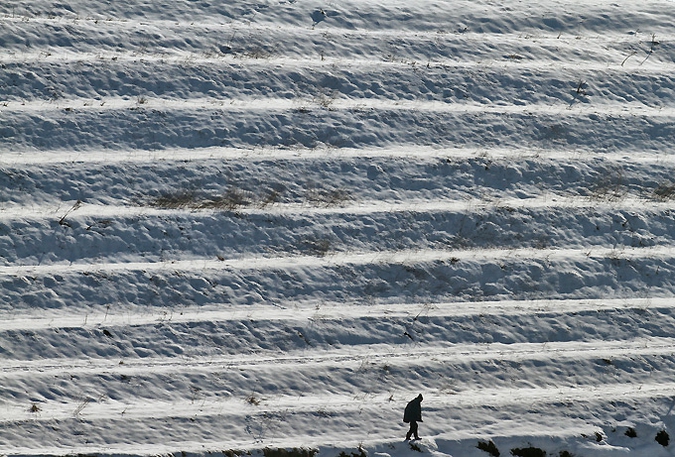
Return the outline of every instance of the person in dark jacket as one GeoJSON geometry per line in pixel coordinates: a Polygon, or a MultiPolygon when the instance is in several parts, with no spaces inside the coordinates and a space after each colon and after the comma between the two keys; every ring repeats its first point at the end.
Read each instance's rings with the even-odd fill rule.
{"type": "Polygon", "coordinates": [[[420,439],[418,432],[418,426],[417,422],[422,422],[421,409],[421,403],[423,399],[422,394],[419,394],[416,398],[410,401],[407,405],[404,411],[404,415],[403,420],[406,423],[410,423],[410,428],[406,436],[406,440],[410,440],[411,436],[414,436],[415,441],[420,439]]]}

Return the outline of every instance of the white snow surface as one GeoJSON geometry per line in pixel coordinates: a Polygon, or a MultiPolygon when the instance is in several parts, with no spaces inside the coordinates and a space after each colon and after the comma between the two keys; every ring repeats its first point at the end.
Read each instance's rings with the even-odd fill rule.
{"type": "Polygon", "coordinates": [[[668,456],[675,444],[656,441],[675,429],[675,1],[308,0],[200,1],[24,0],[0,5],[0,455],[197,456],[439,457],[540,456],[668,456]],[[420,442],[404,443],[403,408],[420,393],[424,395],[420,442]]]}

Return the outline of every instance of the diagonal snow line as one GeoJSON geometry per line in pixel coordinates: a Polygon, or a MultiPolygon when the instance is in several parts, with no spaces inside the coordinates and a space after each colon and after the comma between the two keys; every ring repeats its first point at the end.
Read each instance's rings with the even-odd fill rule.
{"type": "Polygon", "coordinates": [[[557,249],[518,248],[510,249],[440,250],[428,249],[389,251],[353,252],[338,253],[322,256],[247,257],[232,259],[202,258],[156,262],[84,263],[61,263],[49,265],[13,265],[0,267],[0,276],[94,274],[140,272],[148,273],[161,272],[197,272],[201,273],[236,270],[266,270],[304,268],[332,268],[348,265],[355,266],[380,265],[408,265],[439,262],[515,262],[532,261],[563,262],[612,259],[623,259],[628,260],[641,259],[670,258],[675,257],[675,246],[668,245],[651,247],[592,247],[557,249]]]}
{"type": "Polygon", "coordinates": [[[70,166],[75,163],[165,163],[191,161],[224,160],[250,161],[283,160],[335,160],[365,158],[399,158],[423,160],[439,159],[444,160],[459,160],[481,158],[493,160],[543,160],[564,161],[568,166],[571,161],[582,163],[596,163],[601,160],[606,161],[626,162],[633,165],[637,163],[670,165],[675,161],[675,155],[655,153],[650,151],[595,152],[591,155],[577,149],[533,149],[525,147],[517,149],[499,148],[490,148],[489,153],[483,148],[443,148],[413,145],[405,147],[328,149],[324,148],[301,149],[258,148],[244,149],[240,148],[212,147],[194,149],[178,148],[168,148],[160,150],[145,150],[139,149],[120,151],[101,150],[97,149],[77,151],[65,150],[22,150],[15,148],[11,151],[1,151],[0,162],[4,166],[46,165],[50,164],[70,166]]]}
{"type": "Polygon", "coordinates": [[[454,398],[443,396],[435,398],[430,394],[431,403],[436,402],[437,408],[442,409],[443,407],[464,408],[506,407],[517,405],[530,405],[561,404],[579,402],[586,402],[590,403],[599,402],[603,403],[615,400],[634,400],[653,398],[672,398],[675,390],[675,383],[651,384],[620,384],[600,384],[589,386],[507,389],[485,389],[459,392],[454,398]]]}
{"type": "MultiPolygon", "coordinates": [[[[171,214],[183,215],[207,214],[229,211],[241,214],[268,215],[365,215],[383,213],[410,212],[420,213],[429,212],[464,212],[503,208],[514,209],[536,209],[540,208],[587,209],[616,211],[621,210],[638,210],[642,211],[670,209],[673,204],[669,201],[650,200],[645,198],[626,196],[617,201],[605,201],[590,197],[560,195],[552,192],[529,198],[495,197],[456,199],[433,199],[393,201],[381,200],[363,200],[337,205],[319,205],[308,203],[275,203],[267,205],[240,206],[234,209],[192,208],[160,208],[152,206],[81,204],[71,212],[74,202],[61,202],[51,205],[7,205],[0,207],[0,219],[62,219],[66,214],[69,219],[80,217],[114,218],[137,217],[164,217],[171,214]]],[[[201,203],[196,200],[195,205],[201,203]]]]}
{"type": "Polygon", "coordinates": [[[0,331],[21,330],[35,330],[53,328],[109,328],[131,325],[138,326],[162,323],[218,322],[248,319],[259,321],[272,320],[297,322],[310,321],[317,322],[349,318],[378,317],[410,319],[417,318],[487,315],[530,315],[543,314],[552,315],[591,311],[666,309],[675,308],[675,298],[662,298],[573,299],[550,300],[511,300],[466,302],[420,303],[348,304],[341,302],[293,301],[269,304],[239,306],[221,305],[186,307],[174,310],[140,307],[137,311],[118,314],[102,308],[96,312],[89,308],[62,308],[54,311],[42,310],[33,314],[25,310],[19,314],[14,310],[0,314],[0,331]]]}
{"type": "MultiPolygon", "coordinates": [[[[274,32],[282,32],[294,35],[305,35],[318,37],[331,36],[340,36],[360,41],[365,37],[372,36],[395,37],[404,37],[408,39],[437,40],[440,34],[447,39],[455,39],[465,42],[490,41],[507,42],[530,42],[530,38],[525,38],[522,31],[504,32],[465,31],[458,35],[444,33],[440,30],[424,28],[418,29],[412,28],[396,29],[394,33],[388,28],[377,27],[371,29],[363,27],[354,28],[332,24],[330,28],[323,29],[313,27],[310,23],[294,24],[277,17],[272,21],[253,22],[246,20],[210,21],[208,17],[199,22],[170,19],[114,17],[94,14],[85,17],[77,16],[52,16],[26,15],[18,13],[10,15],[6,14],[0,17],[0,23],[23,25],[27,22],[41,24],[88,27],[98,29],[103,25],[111,29],[125,29],[136,30],[140,27],[157,28],[164,30],[170,30],[175,33],[184,30],[192,35],[197,30],[207,32],[235,32],[244,30],[251,34],[268,34],[274,32]]],[[[616,33],[612,28],[599,31],[589,31],[585,39],[604,44],[608,43],[635,44],[634,38],[624,33],[616,33]]],[[[567,36],[561,38],[561,34],[541,29],[532,32],[538,42],[549,42],[559,45],[565,41],[578,45],[579,33],[573,37],[567,36]]],[[[582,1],[579,6],[587,6],[582,1]]]]}
{"type": "MultiPolygon", "coordinates": [[[[391,405],[388,395],[366,398],[356,398],[352,395],[286,396],[264,399],[259,406],[248,405],[242,398],[206,398],[198,400],[123,402],[103,399],[87,402],[83,409],[82,402],[49,402],[41,404],[41,411],[37,414],[30,412],[25,404],[10,403],[6,407],[0,423],[9,423],[26,420],[47,421],[71,419],[75,417],[81,420],[96,421],[115,419],[133,420],[144,419],[217,416],[234,418],[278,413],[289,414],[324,412],[343,415],[356,412],[360,415],[380,414],[383,408],[391,410],[397,405],[391,405]]],[[[447,410],[495,408],[544,407],[551,404],[604,403],[615,400],[633,400],[661,398],[672,398],[675,387],[675,383],[642,384],[638,385],[617,383],[586,386],[535,388],[522,388],[480,389],[463,391],[453,395],[440,392],[425,392],[425,402],[431,406],[425,407],[426,414],[432,417],[437,414],[444,414],[447,410]]]]}
{"type": "MultiPolygon", "coordinates": [[[[331,70],[337,66],[341,68],[360,71],[393,69],[410,70],[411,62],[407,60],[388,60],[377,54],[369,59],[360,54],[347,56],[324,56],[323,60],[318,60],[314,55],[280,54],[269,55],[263,60],[257,57],[248,56],[243,48],[240,53],[207,55],[197,51],[181,51],[160,47],[155,52],[111,49],[83,52],[66,48],[50,47],[43,51],[7,51],[0,54],[0,63],[9,64],[67,64],[88,62],[99,64],[106,61],[113,61],[133,66],[152,63],[164,66],[183,66],[188,62],[195,66],[206,65],[228,69],[244,67],[251,69],[266,68],[273,65],[280,70],[296,69],[331,70]]],[[[429,62],[430,68],[446,71],[493,71],[502,72],[513,69],[517,73],[536,71],[541,74],[568,70],[577,74],[584,72],[592,72],[596,74],[629,75],[634,76],[642,74],[651,76],[662,75],[667,76],[672,75],[675,64],[665,61],[645,66],[621,66],[619,56],[613,62],[599,62],[585,58],[572,61],[568,60],[562,61],[550,58],[522,61],[496,58],[488,62],[471,60],[460,61],[443,55],[435,55],[429,62]]],[[[102,102],[102,98],[83,98],[88,104],[102,102]]],[[[618,40],[611,43],[616,46],[618,40]]]]}
{"type": "MultiPolygon", "coordinates": [[[[137,109],[145,111],[158,110],[192,111],[219,110],[238,112],[244,111],[251,112],[259,111],[265,113],[312,109],[322,112],[327,110],[313,98],[297,98],[293,99],[261,97],[222,99],[210,98],[196,98],[183,99],[147,97],[141,105],[137,100],[122,97],[116,98],[108,97],[96,100],[80,98],[68,99],[6,102],[0,109],[0,113],[32,113],[59,112],[67,109],[74,113],[91,111],[97,113],[107,111],[137,109]]],[[[505,105],[419,100],[400,100],[349,98],[337,98],[330,101],[330,111],[373,110],[431,112],[435,113],[528,115],[578,116],[582,114],[628,116],[675,117],[675,108],[653,107],[639,103],[627,104],[611,103],[588,106],[581,104],[571,106],[564,101],[556,105],[550,104],[505,105]]]]}
{"type": "MultiPolygon", "coordinates": [[[[398,39],[403,38],[407,41],[426,42],[438,40],[440,35],[446,43],[484,43],[497,42],[501,45],[507,43],[516,46],[532,41],[520,32],[500,33],[466,31],[460,34],[439,34],[440,30],[416,29],[412,28],[398,29],[394,33],[389,29],[360,27],[356,29],[334,25],[325,29],[316,29],[305,24],[286,23],[282,18],[280,22],[243,22],[235,20],[231,22],[182,22],[174,20],[144,18],[140,19],[99,17],[39,17],[15,15],[6,15],[0,18],[1,23],[23,26],[25,21],[53,26],[64,25],[70,28],[77,27],[83,33],[103,27],[116,33],[127,33],[141,29],[170,31],[173,36],[181,37],[197,34],[225,34],[229,36],[241,32],[248,34],[275,35],[281,41],[285,35],[289,40],[328,37],[333,41],[361,43],[370,40],[385,39],[394,36],[398,39]]],[[[226,58],[246,58],[242,53],[229,55],[218,54],[214,48],[212,52],[176,52],[175,48],[159,39],[156,45],[128,52],[139,60],[156,57],[160,59],[178,55],[183,62],[202,62],[205,54],[217,54],[215,60],[226,58]]],[[[601,31],[586,32],[582,46],[608,51],[634,46],[635,37],[605,29],[601,31]]],[[[45,46],[43,51],[26,51],[24,47],[13,51],[7,43],[5,61],[11,62],[16,61],[21,62],[33,55],[42,61],[59,57],[65,53],[61,50],[72,48],[61,46],[45,46]]],[[[544,30],[536,30],[536,40],[543,47],[553,45],[558,49],[566,46],[579,49],[579,36],[570,37],[544,30]]],[[[565,65],[581,62],[597,63],[585,53],[566,53],[565,65]]],[[[92,53],[96,60],[109,56],[117,56],[124,53],[110,46],[92,53]]],[[[615,68],[619,70],[625,69],[618,60],[610,66],[599,66],[598,69],[615,68]]],[[[545,59],[545,66],[564,64],[559,59],[545,59]]],[[[387,60],[381,54],[377,54],[365,64],[387,60]]],[[[526,61],[511,62],[502,60],[498,64],[509,64],[527,65],[526,61]]],[[[72,59],[78,61],[87,60],[74,50],[72,59]]],[[[265,59],[273,63],[282,59],[273,54],[265,59]]],[[[346,58],[342,55],[334,61],[343,64],[346,58]]],[[[484,67],[493,63],[481,61],[475,64],[484,67]]],[[[306,59],[318,60],[316,56],[308,55],[306,59]]],[[[659,62],[661,68],[669,62],[659,62]]],[[[322,60],[329,61],[331,57],[325,56],[322,60]]]]}
{"type": "Polygon", "coordinates": [[[89,374],[116,374],[169,373],[189,371],[213,372],[232,369],[263,370],[298,369],[304,366],[315,368],[339,365],[341,369],[360,368],[366,360],[370,364],[382,364],[408,366],[431,363],[435,364],[462,363],[497,360],[519,361],[532,360],[566,360],[595,359],[643,356],[672,356],[675,352],[675,338],[640,338],[629,341],[569,341],[538,343],[527,343],[455,344],[443,346],[396,349],[387,344],[360,345],[356,347],[349,346],[341,349],[302,351],[285,355],[273,354],[248,354],[184,358],[180,357],[163,358],[126,359],[123,364],[106,359],[45,359],[33,361],[0,361],[0,378],[46,375],[61,373],[84,375],[89,374]]]}

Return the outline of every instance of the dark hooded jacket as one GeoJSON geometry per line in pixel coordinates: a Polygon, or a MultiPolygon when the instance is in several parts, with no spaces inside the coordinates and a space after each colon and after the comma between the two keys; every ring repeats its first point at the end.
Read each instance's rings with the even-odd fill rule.
{"type": "Polygon", "coordinates": [[[421,403],[423,399],[421,393],[420,395],[408,403],[404,411],[403,421],[406,423],[412,422],[410,421],[422,422],[421,407],[421,403]]]}

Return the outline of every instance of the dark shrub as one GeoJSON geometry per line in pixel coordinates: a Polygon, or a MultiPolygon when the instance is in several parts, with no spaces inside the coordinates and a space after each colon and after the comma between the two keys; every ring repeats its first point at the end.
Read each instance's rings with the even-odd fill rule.
{"type": "Polygon", "coordinates": [[[664,430],[660,430],[656,435],[655,440],[660,444],[665,447],[668,446],[669,442],[669,434],[664,430]]]}
{"type": "Polygon", "coordinates": [[[518,457],[546,457],[546,453],[544,450],[531,446],[527,448],[517,448],[511,449],[511,454],[518,457]]]}
{"type": "Polygon", "coordinates": [[[317,449],[294,448],[292,449],[277,448],[279,449],[263,448],[263,455],[266,457],[314,457],[314,455],[318,453],[317,449]]]}
{"type": "Polygon", "coordinates": [[[476,447],[479,449],[484,451],[494,457],[498,457],[500,456],[500,452],[492,440],[488,441],[490,442],[485,442],[479,441],[476,447]]]}
{"type": "Polygon", "coordinates": [[[367,457],[367,455],[362,447],[358,448],[359,453],[353,452],[350,454],[348,454],[343,451],[337,456],[340,457],[367,457]]]}

